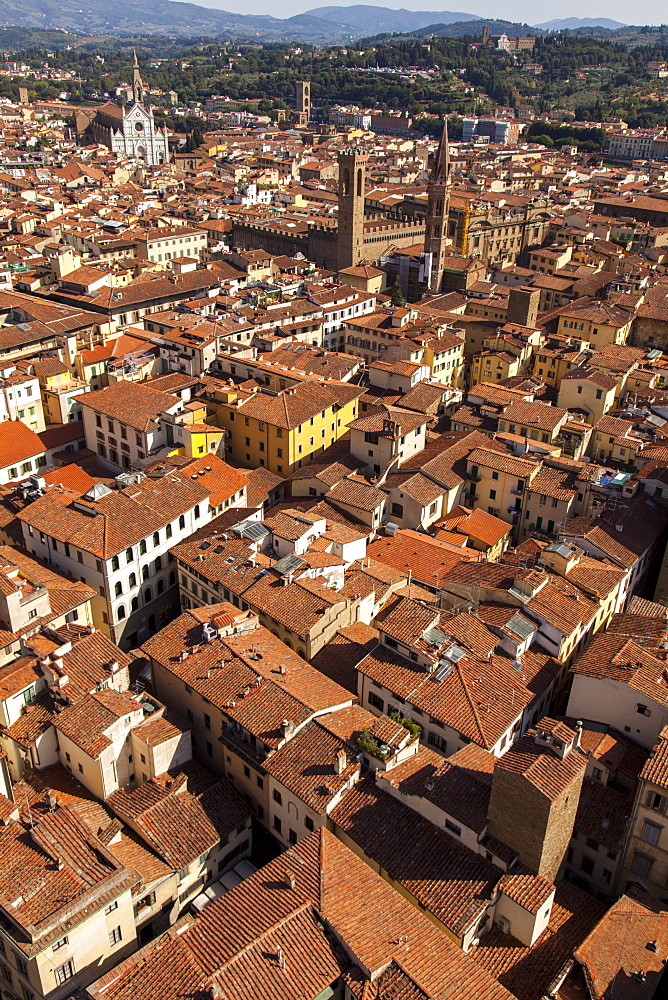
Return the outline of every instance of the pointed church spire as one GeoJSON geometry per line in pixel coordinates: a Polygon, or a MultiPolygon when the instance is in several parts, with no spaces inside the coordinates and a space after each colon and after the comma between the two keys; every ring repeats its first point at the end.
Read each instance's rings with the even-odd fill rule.
{"type": "Polygon", "coordinates": [[[144,96],[144,85],[140,73],[136,51],[133,48],[133,66],[132,83],[133,99],[135,103],[142,104],[144,96]]]}
{"type": "Polygon", "coordinates": [[[444,126],[436,155],[432,169],[431,180],[434,183],[449,183],[450,177],[450,157],[447,116],[444,121],[444,126]]]}

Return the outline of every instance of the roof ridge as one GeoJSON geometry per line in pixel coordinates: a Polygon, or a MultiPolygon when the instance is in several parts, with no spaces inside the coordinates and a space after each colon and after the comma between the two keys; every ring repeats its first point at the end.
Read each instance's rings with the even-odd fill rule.
{"type": "Polygon", "coordinates": [[[465,695],[470,706],[481,736],[485,744],[485,749],[489,750],[489,745],[486,734],[483,728],[482,723],[474,703],[470,695],[459,661],[455,666],[456,671],[460,679],[465,695]]]}

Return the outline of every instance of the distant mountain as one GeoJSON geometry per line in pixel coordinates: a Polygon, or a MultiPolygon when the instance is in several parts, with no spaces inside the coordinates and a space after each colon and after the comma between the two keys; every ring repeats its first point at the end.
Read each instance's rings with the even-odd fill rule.
{"type": "Polygon", "coordinates": [[[81,0],[0,0],[0,25],[47,29],[54,28],[91,33],[191,35],[206,35],[221,38],[241,38],[259,41],[307,41],[324,44],[350,40],[354,33],[349,29],[312,16],[308,13],[285,19],[280,19],[265,15],[243,15],[170,0],[81,0]]]}
{"type": "Polygon", "coordinates": [[[411,32],[432,24],[448,24],[461,21],[469,22],[480,19],[477,15],[463,12],[445,11],[416,11],[367,5],[354,5],[350,6],[326,6],[310,10],[308,14],[314,17],[351,28],[357,33],[365,35],[390,32],[411,32]]]}
{"type": "Polygon", "coordinates": [[[474,21],[461,21],[450,23],[431,24],[421,29],[416,29],[413,33],[416,37],[443,36],[448,37],[481,36],[484,27],[487,27],[492,35],[504,33],[509,36],[523,36],[530,35],[534,29],[530,25],[500,20],[478,18],[474,21]]]}
{"type": "MultiPolygon", "coordinates": [[[[209,36],[225,40],[242,39],[264,42],[302,42],[320,45],[348,43],[354,39],[392,33],[454,35],[479,34],[484,24],[489,25],[492,32],[505,31],[515,34],[528,28],[508,22],[484,19],[475,14],[457,11],[415,11],[360,4],[349,6],[325,5],[285,19],[266,15],[240,14],[187,2],[167,0],[31,0],[0,0],[0,25],[29,29],[57,29],[93,34],[195,36],[209,36]]],[[[626,27],[619,22],[604,18],[567,18],[544,23],[535,28],[549,31],[594,28],[612,29],[626,27]]]]}
{"type": "Polygon", "coordinates": [[[33,29],[61,29],[86,33],[149,34],[212,36],[223,39],[245,39],[263,42],[297,41],[318,44],[346,43],[358,37],[380,33],[410,32],[432,23],[449,24],[460,20],[469,22],[477,19],[476,15],[449,11],[437,12],[399,10],[365,5],[346,7],[322,7],[285,19],[265,15],[239,14],[195,4],[170,0],[33,0],[0,0],[0,25],[33,29]]]}
{"type": "Polygon", "coordinates": [[[572,29],[585,28],[600,27],[612,29],[627,27],[625,23],[606,18],[583,18],[569,17],[571,18],[557,19],[534,25],[535,28],[541,29],[547,31],[556,31],[572,29]]]}

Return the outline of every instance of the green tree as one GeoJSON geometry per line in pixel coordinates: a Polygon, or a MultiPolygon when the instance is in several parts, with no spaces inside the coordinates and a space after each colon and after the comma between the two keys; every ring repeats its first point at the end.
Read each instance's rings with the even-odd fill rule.
{"type": "Polygon", "coordinates": [[[390,300],[392,305],[396,307],[402,307],[404,304],[404,299],[400,284],[398,275],[395,275],[394,282],[392,287],[390,300]]]}

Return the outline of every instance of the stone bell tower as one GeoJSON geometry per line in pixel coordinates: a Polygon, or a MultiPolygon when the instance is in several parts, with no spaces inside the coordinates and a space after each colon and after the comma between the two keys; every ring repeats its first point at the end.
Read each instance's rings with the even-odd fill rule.
{"type": "Polygon", "coordinates": [[[365,174],[368,155],[358,148],[340,151],[338,159],[339,169],[338,194],[338,226],[337,249],[337,266],[339,270],[358,264],[364,257],[364,218],[365,196],[365,174]]]}

